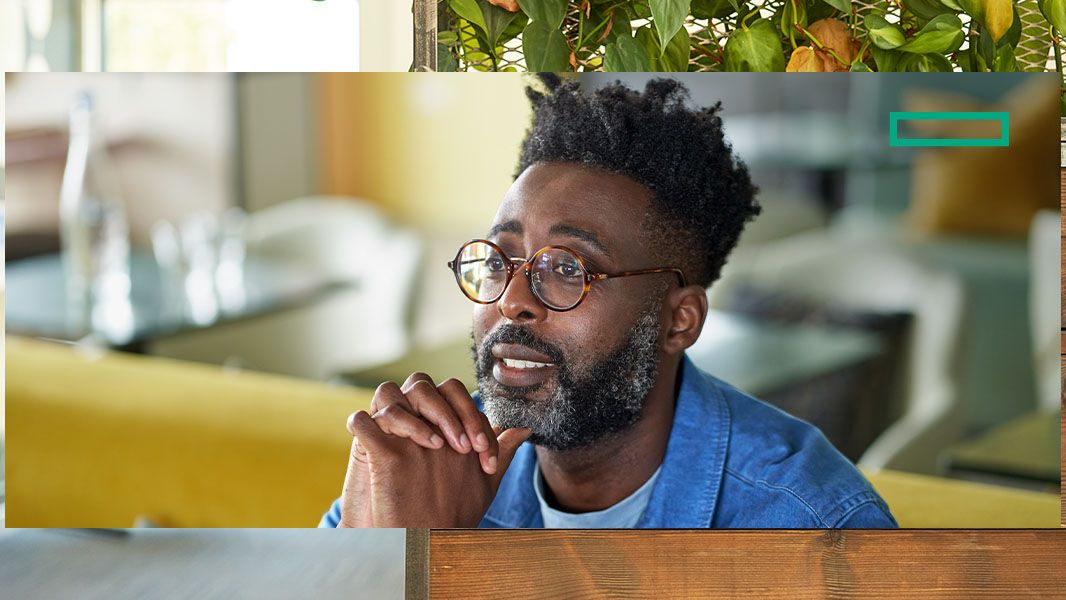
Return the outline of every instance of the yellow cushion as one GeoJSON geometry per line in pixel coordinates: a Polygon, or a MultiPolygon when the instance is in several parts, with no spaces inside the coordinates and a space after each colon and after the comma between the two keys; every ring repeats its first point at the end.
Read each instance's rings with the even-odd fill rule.
{"type": "MultiPolygon", "coordinates": [[[[129,527],[139,515],[168,527],[313,527],[341,489],[350,443],[344,424],[348,413],[369,407],[371,390],[342,388],[251,372],[228,373],[216,367],[157,358],[113,353],[91,356],[69,347],[7,336],[7,523],[13,527],[129,527]]],[[[1058,527],[1059,496],[889,471],[867,475],[886,500],[900,524],[907,527],[1058,527]]]]}
{"type": "MultiPolygon", "coordinates": [[[[1053,209],[1059,204],[1057,179],[1059,94],[1057,84],[1041,78],[1035,78],[1011,92],[999,103],[987,106],[967,97],[943,92],[917,91],[908,93],[902,101],[907,111],[1008,111],[1010,116],[1009,147],[974,147],[930,148],[918,153],[913,164],[911,205],[907,215],[907,224],[919,235],[949,233],[1022,236],[1028,233],[1033,216],[1041,209],[1053,209]]],[[[958,121],[912,121],[909,125],[925,136],[966,138],[973,137],[998,137],[998,130],[987,132],[988,122],[958,121]]]]}
{"type": "Polygon", "coordinates": [[[71,348],[7,336],[7,523],[13,527],[129,527],[139,515],[171,527],[268,527],[313,526],[341,490],[351,438],[345,430],[346,415],[369,406],[372,391],[328,386],[250,372],[228,373],[211,366],[116,353],[91,358],[71,348]]]}
{"type": "Polygon", "coordinates": [[[889,506],[901,527],[914,528],[1058,528],[1060,518],[1060,503],[1058,495],[895,471],[885,470],[878,472],[865,474],[889,506]]]}

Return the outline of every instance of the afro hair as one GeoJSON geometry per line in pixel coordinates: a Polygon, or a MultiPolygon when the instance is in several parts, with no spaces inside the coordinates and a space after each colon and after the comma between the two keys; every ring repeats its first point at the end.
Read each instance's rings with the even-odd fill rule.
{"type": "Polygon", "coordinates": [[[643,225],[652,254],[662,260],[676,261],[691,281],[709,287],[717,278],[746,224],[762,210],[755,198],[756,191],[745,165],[735,157],[731,146],[725,141],[720,113],[721,103],[705,108],[689,107],[689,90],[676,79],[658,78],[648,82],[642,94],[617,82],[586,93],[575,79],[565,81],[554,73],[537,74],[542,86],[525,89],[533,109],[532,123],[522,144],[516,178],[534,163],[569,162],[621,174],[635,180],[652,192],[652,212],[643,225]]]}

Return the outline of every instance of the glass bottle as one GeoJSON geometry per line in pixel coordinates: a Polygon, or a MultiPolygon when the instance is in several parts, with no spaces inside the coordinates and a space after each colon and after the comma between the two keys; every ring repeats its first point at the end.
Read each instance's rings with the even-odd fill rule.
{"type": "Polygon", "coordinates": [[[129,230],[126,215],[121,202],[118,182],[103,139],[95,128],[93,95],[83,91],[76,97],[70,112],[69,149],[61,190],[60,205],[60,230],[69,322],[79,336],[90,333],[103,337],[107,343],[122,344],[132,336],[132,311],[130,305],[129,230]]]}

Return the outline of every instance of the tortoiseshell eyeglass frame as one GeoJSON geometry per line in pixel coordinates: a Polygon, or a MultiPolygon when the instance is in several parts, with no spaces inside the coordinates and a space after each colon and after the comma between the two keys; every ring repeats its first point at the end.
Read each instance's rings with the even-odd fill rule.
{"type": "Polygon", "coordinates": [[[496,243],[482,239],[472,239],[461,246],[453,260],[447,263],[448,268],[452,271],[457,283],[464,295],[472,301],[479,304],[491,304],[501,299],[519,267],[524,270],[532,293],[548,309],[559,312],[564,312],[575,309],[587,297],[593,282],[614,278],[663,273],[672,273],[676,275],[680,287],[685,287],[688,283],[681,268],[671,267],[650,268],[614,273],[591,272],[579,253],[563,245],[551,245],[543,247],[527,259],[509,257],[496,243]],[[569,307],[557,307],[550,304],[541,297],[534,286],[531,275],[532,265],[543,253],[554,249],[561,250],[569,253],[575,258],[584,276],[583,288],[580,297],[569,307]],[[507,279],[498,295],[490,300],[482,300],[471,296],[463,285],[460,269],[461,263],[460,258],[467,247],[476,242],[490,246],[502,257],[506,257],[507,279]]]}

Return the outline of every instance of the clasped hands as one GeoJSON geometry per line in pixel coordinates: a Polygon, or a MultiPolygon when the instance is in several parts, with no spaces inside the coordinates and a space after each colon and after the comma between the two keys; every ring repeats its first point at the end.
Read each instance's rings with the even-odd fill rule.
{"type": "Polygon", "coordinates": [[[388,381],[377,388],[369,412],[359,411],[348,417],[347,428],[353,439],[341,501],[340,527],[427,527],[434,528],[477,527],[495,496],[501,481],[517,449],[530,435],[529,429],[501,429],[493,427],[458,379],[449,379],[437,386],[425,373],[414,373],[400,386],[388,381]]]}

